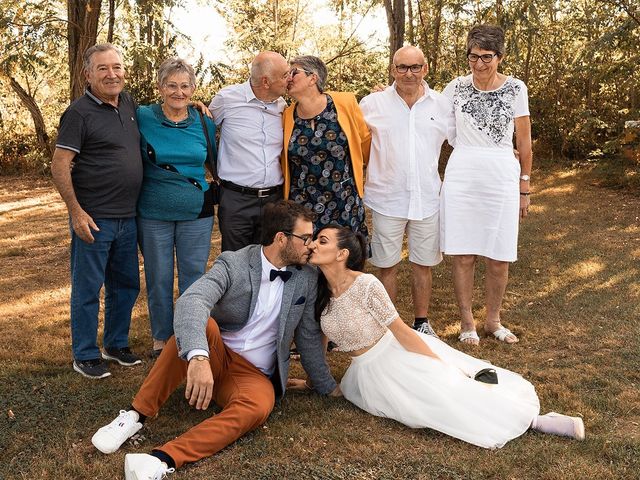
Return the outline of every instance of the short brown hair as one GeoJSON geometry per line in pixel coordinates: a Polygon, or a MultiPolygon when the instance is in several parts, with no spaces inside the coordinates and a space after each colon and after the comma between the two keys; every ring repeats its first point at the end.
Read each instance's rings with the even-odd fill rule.
{"type": "Polygon", "coordinates": [[[501,27],[496,25],[483,24],[474,26],[469,32],[467,38],[467,54],[471,53],[471,49],[475,47],[484,50],[494,51],[500,58],[505,54],[505,38],[504,31],[501,27]]]}
{"type": "Polygon", "coordinates": [[[309,221],[313,221],[313,213],[308,209],[302,205],[289,200],[281,200],[274,203],[270,203],[265,206],[262,217],[262,245],[267,246],[272,244],[278,232],[292,232],[295,226],[296,221],[300,218],[309,221]]]}

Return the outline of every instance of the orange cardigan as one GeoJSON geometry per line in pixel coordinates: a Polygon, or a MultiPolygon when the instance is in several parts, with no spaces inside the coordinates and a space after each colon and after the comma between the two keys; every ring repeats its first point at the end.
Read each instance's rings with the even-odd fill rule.
{"type": "MultiPolygon", "coordinates": [[[[362,199],[364,193],[364,166],[368,164],[371,141],[371,134],[366,124],[354,94],[347,92],[326,92],[333,100],[336,108],[338,123],[343,130],[347,138],[355,183],[358,193],[362,199]]],[[[284,140],[281,157],[281,165],[284,178],[284,198],[288,199],[291,181],[288,160],[288,146],[294,126],[294,118],[295,102],[283,112],[284,140]]]]}

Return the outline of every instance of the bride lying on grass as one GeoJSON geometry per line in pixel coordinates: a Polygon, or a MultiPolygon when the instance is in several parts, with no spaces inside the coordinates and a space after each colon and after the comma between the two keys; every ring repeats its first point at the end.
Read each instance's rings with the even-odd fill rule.
{"type": "MultiPolygon", "coordinates": [[[[338,346],[336,350],[351,354],[351,363],[339,385],[345,398],[360,408],[376,416],[392,418],[412,428],[430,428],[475,445],[486,448],[499,448],[531,428],[538,431],[583,440],[585,436],[583,420],[553,412],[540,416],[539,400],[532,384],[516,373],[494,366],[456,350],[437,338],[414,331],[402,321],[382,285],[374,275],[362,273],[366,249],[364,238],[345,227],[326,226],[317,233],[310,262],[320,268],[319,288],[315,311],[325,335],[338,346]]],[[[308,388],[302,380],[293,379],[289,382],[292,389],[308,388]]]]}

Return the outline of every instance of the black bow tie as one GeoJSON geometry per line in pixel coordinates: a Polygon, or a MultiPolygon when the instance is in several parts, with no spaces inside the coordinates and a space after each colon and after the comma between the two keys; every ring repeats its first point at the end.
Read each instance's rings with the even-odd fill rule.
{"type": "Polygon", "coordinates": [[[291,271],[271,269],[270,274],[270,281],[274,281],[277,277],[281,278],[283,282],[287,282],[290,278],[292,274],[292,272],[291,271]]]}

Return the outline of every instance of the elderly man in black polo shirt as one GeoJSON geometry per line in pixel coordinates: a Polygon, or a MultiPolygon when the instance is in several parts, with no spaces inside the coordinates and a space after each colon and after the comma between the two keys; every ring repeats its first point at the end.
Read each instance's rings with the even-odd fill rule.
{"type": "Polygon", "coordinates": [[[132,309],[139,292],[139,279],[137,249],[136,204],[142,178],[142,166],[135,104],[131,96],[123,90],[125,73],[122,56],[117,48],[109,44],[100,44],[89,48],[84,55],[85,76],[89,85],[84,95],[72,103],[61,117],[59,132],[51,166],[54,183],[67,206],[70,218],[71,248],[71,329],[74,370],[89,378],[104,378],[111,375],[102,359],[114,361],[126,366],[139,365],[140,359],[128,348],[128,336],[132,309]],[[105,288],[105,308],[103,352],[97,346],[99,294],[103,284],[105,288]]]}

